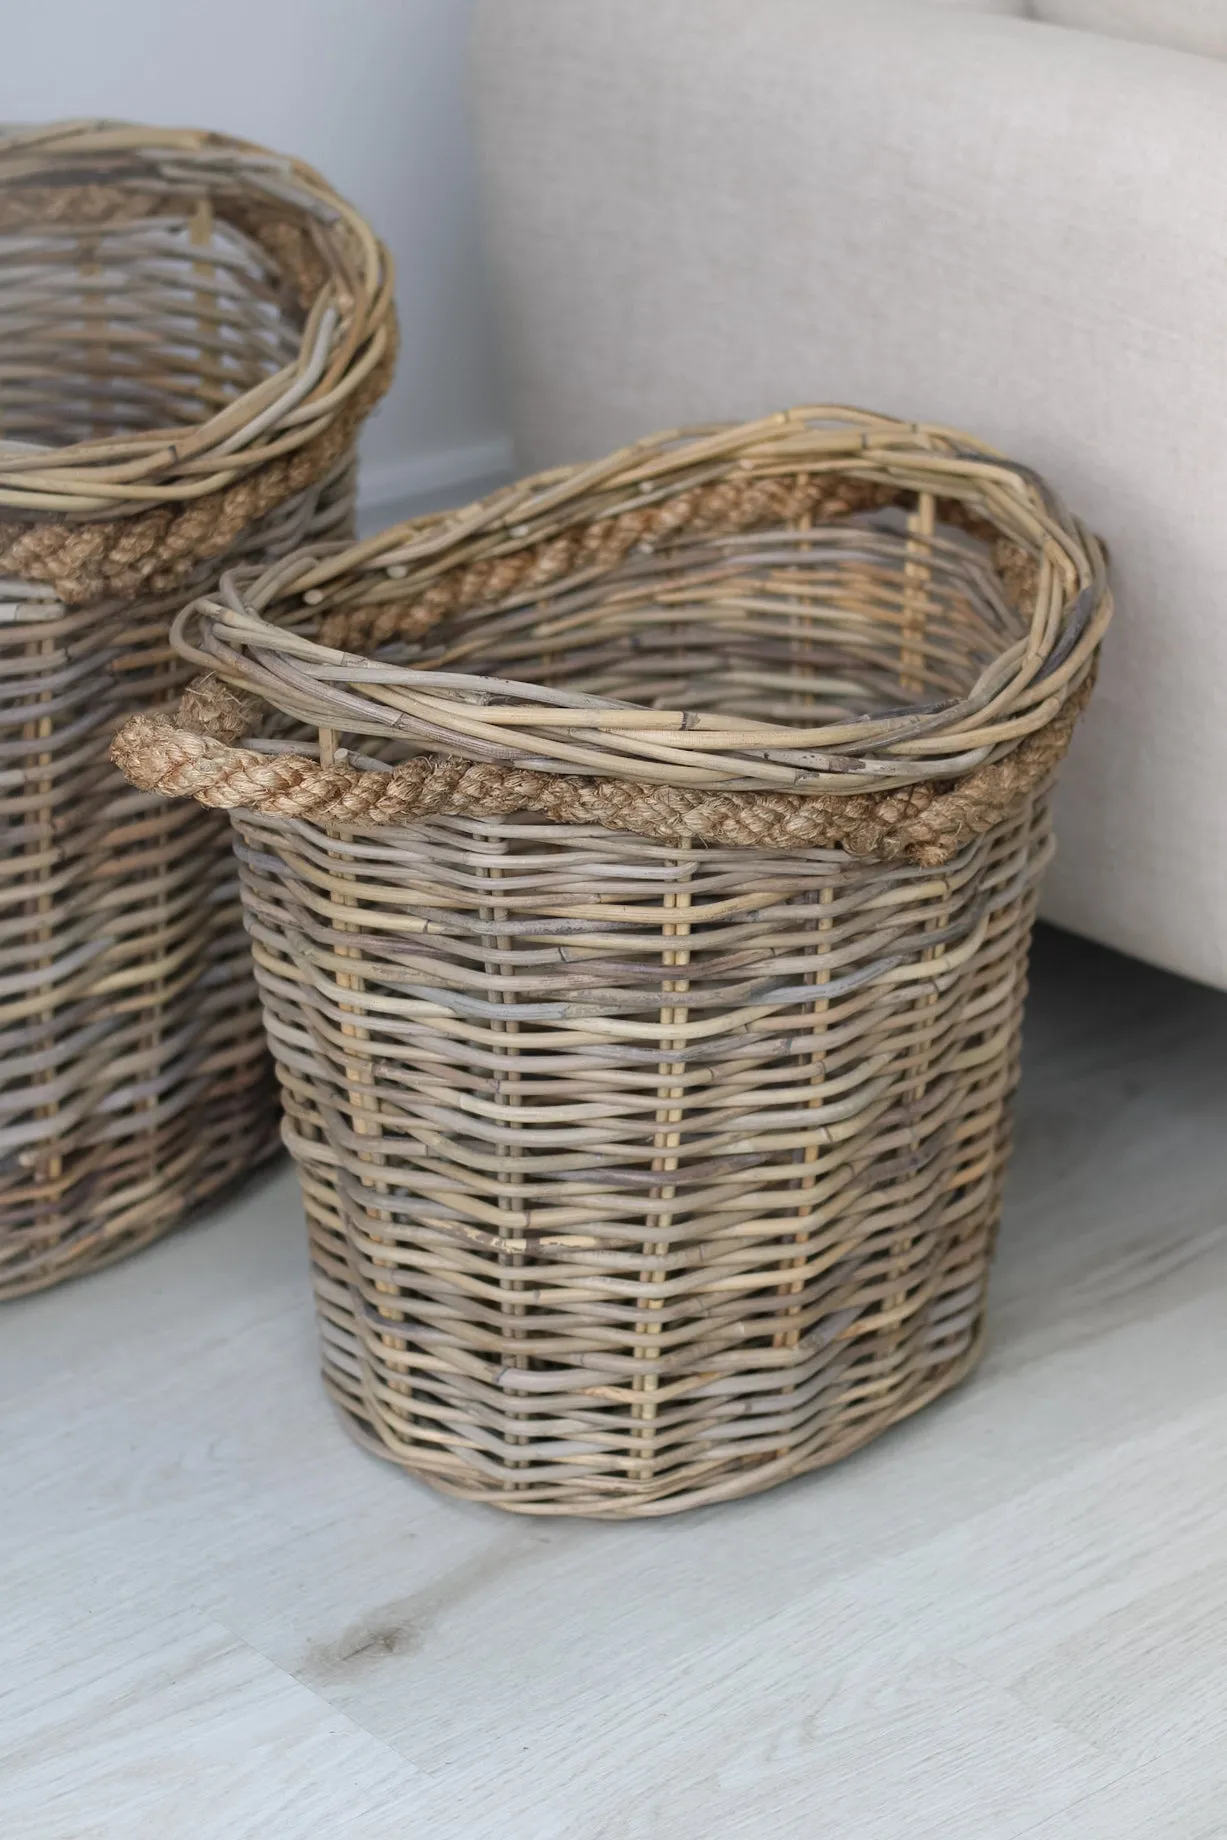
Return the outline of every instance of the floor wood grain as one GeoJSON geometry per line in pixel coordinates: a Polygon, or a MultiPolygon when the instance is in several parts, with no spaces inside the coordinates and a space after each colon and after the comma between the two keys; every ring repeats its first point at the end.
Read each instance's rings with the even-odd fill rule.
{"type": "Polygon", "coordinates": [[[320,1393],[295,1189],[284,1168],[226,1211],[116,1269],[0,1314],[4,1502],[0,1522],[0,1836],[54,1840],[758,1840],[1224,1840],[1227,1812],[1227,999],[1048,932],[1039,945],[1015,1170],[995,1278],[989,1356],[968,1386],[840,1467],[750,1501],[638,1526],[521,1522],[437,1496],[353,1447],[320,1393]]]}

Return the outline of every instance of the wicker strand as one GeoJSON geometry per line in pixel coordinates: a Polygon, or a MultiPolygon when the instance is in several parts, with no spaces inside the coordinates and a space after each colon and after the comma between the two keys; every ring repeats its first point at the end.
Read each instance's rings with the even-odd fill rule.
{"type": "Polygon", "coordinates": [[[637,549],[653,549],[673,538],[742,531],[770,525],[792,526],[804,519],[837,519],[893,502],[898,492],[878,482],[841,475],[762,478],[747,476],[724,478],[561,532],[533,545],[450,569],[421,593],[389,605],[345,607],[328,616],[320,627],[319,643],[347,650],[369,652],[396,638],[417,638],[457,611],[479,604],[498,604],[586,570],[606,571],[637,549]]]}
{"type": "Polygon", "coordinates": [[[49,584],[67,605],[172,590],[202,563],[225,553],[248,525],[330,473],[390,380],[396,345],[391,258],[358,214],[306,164],[224,135],[111,122],[68,122],[38,128],[0,127],[0,261],[6,268],[3,443],[0,452],[0,573],[49,584]],[[185,293],[203,280],[203,319],[186,312],[185,293]],[[184,355],[200,325],[207,330],[198,361],[184,355]]]}
{"type": "Polygon", "coordinates": [[[372,230],[323,179],[299,162],[223,135],[95,121],[0,129],[0,723],[0,900],[0,1299],[24,1294],[126,1257],[252,1170],[279,1142],[276,1095],[243,923],[229,827],[222,814],[138,797],[107,763],[113,733],[134,708],[173,707],[193,669],[173,651],[170,626],[184,599],[213,592],[226,569],[267,566],[306,545],[340,549],[351,538],[358,425],[389,382],[395,347],[391,263],[372,230]]]}
{"type": "Polygon", "coordinates": [[[837,1459],[961,1380],[977,1358],[1017,1073],[1028,939],[1051,840],[1047,786],[1087,697],[1111,607],[1100,546],[1033,475],[954,433],[821,406],[738,427],[674,432],[352,546],[304,550],[261,572],[237,568],[178,617],[170,641],[198,673],[175,716],[150,714],[126,726],[115,758],[140,786],[232,808],[245,917],[309,1225],[326,1385],[363,1443],[445,1489],[526,1514],[657,1515],[745,1494],[837,1459]]]}
{"type": "Polygon", "coordinates": [[[196,679],[177,718],[153,713],[130,718],[113,743],[112,760],[136,787],[170,797],[190,797],[209,807],[346,825],[391,825],[433,816],[493,818],[530,810],[558,823],[597,825],[664,843],[688,842],[787,849],[843,849],[855,857],[941,866],[1052,777],[1092,690],[1090,678],[1049,723],[1008,755],[947,786],[923,783],[883,793],[808,796],[757,792],[694,793],[682,788],[609,780],[587,780],[498,765],[420,756],[388,772],[233,746],[227,737],[244,732],[255,704],[214,679],[196,679]]]}
{"type": "Polygon", "coordinates": [[[295,452],[270,461],[229,486],[183,505],[161,505],[125,519],[85,523],[0,521],[0,573],[47,584],[68,607],[82,606],[104,598],[167,594],[184,582],[207,559],[225,554],[247,528],[288,499],[320,481],[352,446],[359,428],[389,386],[395,362],[397,340],[389,334],[384,355],[330,425],[295,452]]]}

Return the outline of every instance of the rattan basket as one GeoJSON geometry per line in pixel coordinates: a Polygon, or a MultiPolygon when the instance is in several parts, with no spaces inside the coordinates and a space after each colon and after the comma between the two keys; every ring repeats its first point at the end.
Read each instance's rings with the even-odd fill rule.
{"type": "Polygon", "coordinates": [[[106,1262],[155,1237],[275,1145],[277,1111],[224,820],[133,793],[107,762],[116,727],[131,710],[176,697],[189,675],[168,644],[171,616],[229,565],[352,534],[353,437],[386,383],[395,351],[387,256],[360,219],[305,166],[221,136],[96,123],[0,131],[0,1181],[0,1297],[23,1293],[106,1262]]]}
{"type": "Polygon", "coordinates": [[[847,411],[816,410],[646,442],[601,463],[542,475],[466,511],[410,524],[340,555],[299,556],[260,576],[237,573],[181,616],[174,642],[205,675],[175,717],[137,717],[118,739],[116,756],[136,784],[234,809],[246,915],[311,1229],[327,1384],[363,1440],[441,1487],[531,1514],[652,1515],[748,1493],[842,1456],[956,1383],[976,1359],[1004,1167],[1036,883],[1049,853],[1048,787],[1085,698],[1110,608],[1099,547],[1031,473],[954,434],[847,411]]]}

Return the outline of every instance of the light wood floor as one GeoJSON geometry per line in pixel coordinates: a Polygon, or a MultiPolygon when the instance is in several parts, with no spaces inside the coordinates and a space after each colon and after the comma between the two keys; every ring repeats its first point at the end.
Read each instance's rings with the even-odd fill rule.
{"type": "Polygon", "coordinates": [[[987,1363],[964,1390],[837,1469],[744,1503],[642,1525],[523,1522],[441,1498],[352,1446],[320,1394],[293,1178],[283,1169],[228,1211],[110,1272],[0,1314],[0,1394],[3,1398],[0,1836],[13,1840],[893,1840],[1222,1840],[1227,1827],[1227,1000],[1050,933],[1040,942],[1016,1169],[998,1266],[987,1363]]]}

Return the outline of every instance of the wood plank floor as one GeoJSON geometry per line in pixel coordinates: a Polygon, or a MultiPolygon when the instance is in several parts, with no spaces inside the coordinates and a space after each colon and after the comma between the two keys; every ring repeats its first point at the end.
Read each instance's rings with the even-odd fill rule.
{"type": "Polygon", "coordinates": [[[1224,1840],[1227,1817],[1227,999],[1049,932],[1039,940],[1015,1171],[995,1279],[989,1355],[968,1386],[840,1467],[754,1500],[642,1525],[523,1522],[437,1496],[351,1445],[320,1393],[294,1180],[283,1168],[231,1208],[117,1269],[0,1313],[3,1507],[0,1511],[0,1835],[19,1840],[842,1840],[1224,1840]]]}

